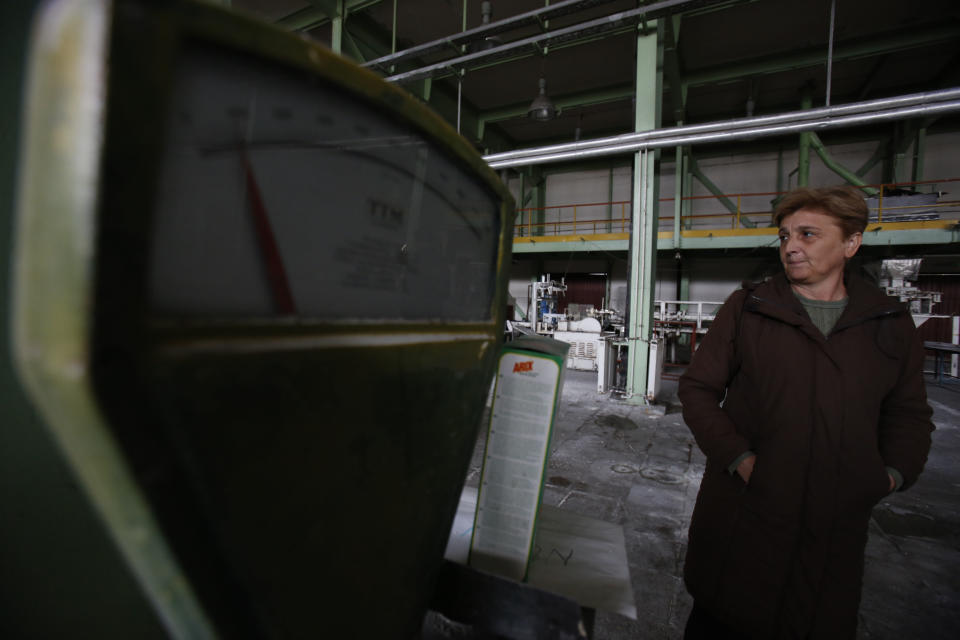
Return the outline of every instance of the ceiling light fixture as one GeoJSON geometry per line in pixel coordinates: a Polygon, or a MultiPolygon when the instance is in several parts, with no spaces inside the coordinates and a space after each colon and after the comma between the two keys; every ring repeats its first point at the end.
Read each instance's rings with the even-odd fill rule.
{"type": "Polygon", "coordinates": [[[543,122],[551,120],[558,115],[559,111],[554,104],[546,94],[546,80],[542,76],[539,80],[539,94],[534,98],[528,110],[528,117],[543,122]]]}

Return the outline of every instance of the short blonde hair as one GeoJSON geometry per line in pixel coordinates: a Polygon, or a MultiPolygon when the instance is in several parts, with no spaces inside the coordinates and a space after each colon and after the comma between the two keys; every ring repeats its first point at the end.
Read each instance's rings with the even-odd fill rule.
{"type": "Polygon", "coordinates": [[[773,215],[773,224],[779,228],[784,218],[802,209],[818,210],[836,219],[846,238],[856,233],[862,233],[867,226],[869,210],[862,194],[858,189],[848,186],[832,186],[819,188],[802,187],[789,192],[777,205],[773,215]]]}

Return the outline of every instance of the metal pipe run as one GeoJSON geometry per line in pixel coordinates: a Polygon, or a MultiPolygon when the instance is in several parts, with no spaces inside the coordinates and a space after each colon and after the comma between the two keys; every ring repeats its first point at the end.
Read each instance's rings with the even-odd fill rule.
{"type": "MultiPolygon", "coordinates": [[[[560,2],[466,30],[465,26],[461,33],[428,42],[397,52],[363,63],[363,67],[386,67],[412,58],[424,56],[439,51],[458,48],[501,33],[527,26],[539,24],[543,21],[614,1],[615,0],[565,0],[560,2]]],[[[464,11],[464,22],[467,15],[464,11]]]]}
{"type": "Polygon", "coordinates": [[[543,154],[548,151],[552,153],[608,146],[612,143],[625,143],[681,134],[693,134],[761,127],[780,124],[789,124],[808,120],[812,121],[856,114],[877,112],[882,110],[920,105],[960,99],[960,87],[950,89],[906,95],[822,108],[804,110],[773,115],[745,118],[634,133],[622,134],[605,138],[594,139],[494,154],[484,157],[490,162],[543,154]]]}
{"type": "MultiPolygon", "coordinates": [[[[727,3],[727,0],[665,0],[632,10],[620,12],[567,27],[518,40],[485,50],[470,53],[408,71],[388,76],[385,80],[398,83],[413,81],[436,75],[456,73],[454,67],[465,67],[470,64],[478,65],[511,56],[518,49],[529,48],[532,55],[534,48],[552,47],[575,40],[583,36],[594,36],[632,27],[643,20],[649,20],[705,5],[720,3],[727,3]]],[[[452,43],[457,39],[452,37],[444,41],[452,43]]]]}
{"type": "Polygon", "coordinates": [[[960,111],[960,87],[946,90],[915,94],[832,107],[805,110],[775,115],[661,129],[596,139],[487,155],[483,157],[492,168],[501,168],[598,157],[635,152],[641,149],[730,141],[753,137],[767,137],[807,131],[815,131],[960,111]]]}

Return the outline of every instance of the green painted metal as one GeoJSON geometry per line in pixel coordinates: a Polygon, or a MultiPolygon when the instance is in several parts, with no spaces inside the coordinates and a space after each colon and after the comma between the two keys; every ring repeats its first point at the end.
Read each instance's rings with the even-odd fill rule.
{"type": "Polygon", "coordinates": [[[62,3],[43,15],[32,47],[18,218],[12,304],[12,336],[20,378],[89,495],[168,631],[176,638],[212,638],[217,634],[150,508],[144,489],[132,481],[132,472],[112,434],[95,397],[90,373],[89,338],[93,331],[91,314],[86,312],[94,296],[93,286],[95,230],[96,191],[90,187],[88,168],[98,164],[105,107],[99,100],[84,100],[88,94],[103,96],[113,16],[109,2],[101,0],[81,5],[62,3]]]}
{"type": "MultiPolygon", "coordinates": [[[[781,56],[769,56],[749,62],[732,65],[721,65],[684,76],[684,83],[688,86],[725,83],[748,77],[797,69],[820,66],[824,64],[824,48],[816,47],[805,51],[781,56]]],[[[946,25],[938,28],[913,31],[905,30],[879,39],[840,46],[834,49],[833,58],[834,62],[895,52],[940,42],[955,42],[960,40],[960,27],[953,25],[946,25]]]]}
{"type": "Polygon", "coordinates": [[[347,30],[343,29],[341,31],[341,53],[345,54],[352,60],[358,62],[362,62],[366,60],[367,56],[361,49],[357,42],[347,30]]]}
{"type": "MultiPolygon", "coordinates": [[[[684,175],[687,169],[686,157],[682,145],[675,148],[675,167],[674,214],[674,231],[673,236],[674,246],[678,247],[682,246],[681,229],[683,208],[684,184],[684,175]]],[[[678,121],[678,126],[682,126],[682,121],[678,121]]]]}
{"type": "Polygon", "coordinates": [[[680,15],[664,19],[664,63],[666,83],[670,88],[669,92],[672,112],[671,116],[678,126],[685,120],[685,93],[682,89],[683,85],[681,78],[679,55],[678,48],[680,15]]]}
{"type": "Polygon", "coordinates": [[[309,30],[328,23],[337,17],[337,5],[341,5],[340,18],[379,3],[382,0],[310,0],[311,4],[280,19],[274,24],[291,31],[300,31],[309,30]]]}
{"type": "Polygon", "coordinates": [[[894,132],[893,141],[889,163],[889,173],[885,178],[885,182],[899,183],[908,181],[908,171],[906,151],[909,146],[913,141],[913,136],[911,131],[909,122],[898,121],[894,123],[894,132]]]}
{"type": "MultiPolygon", "coordinates": [[[[331,48],[334,53],[342,54],[342,45],[345,15],[343,3],[344,4],[343,0],[330,0],[321,3],[325,5],[330,5],[334,13],[330,13],[331,9],[327,9],[327,13],[331,16],[331,48]]],[[[311,0],[315,2],[321,2],[321,0],[311,0]]]]}
{"type": "Polygon", "coordinates": [[[412,96],[302,38],[207,3],[184,0],[93,0],[58,3],[53,27],[34,53],[18,226],[13,325],[18,373],[172,638],[291,636],[321,626],[332,637],[348,637],[362,618],[364,630],[374,637],[410,636],[418,630],[454,514],[501,339],[509,260],[512,199],[501,182],[464,139],[412,96]],[[452,324],[387,322],[361,326],[313,321],[221,324],[187,318],[162,328],[147,315],[146,263],[167,108],[180,51],[195,42],[237,52],[293,72],[287,78],[311,77],[406,125],[481,183],[499,202],[495,290],[487,319],[452,324]],[[361,389],[377,389],[377,403],[341,401],[361,389]],[[290,350],[290,343],[307,338],[326,340],[329,347],[290,350]],[[411,338],[388,346],[376,338],[383,334],[411,338]],[[385,522],[390,526],[391,546],[381,545],[385,522]],[[369,618],[369,597],[377,599],[377,616],[369,618]],[[317,579],[331,587],[317,600],[317,579]],[[465,427],[458,437],[451,424],[465,427]]]}
{"type": "MultiPolygon", "coordinates": [[[[390,54],[396,53],[397,27],[397,6],[398,0],[393,0],[392,13],[391,42],[390,54]]],[[[391,65],[391,72],[392,72],[396,65],[391,65]]]]}
{"type": "MultiPolygon", "coordinates": [[[[86,495],[80,490],[78,480],[27,395],[15,368],[10,316],[15,195],[19,150],[28,130],[19,124],[28,87],[27,78],[28,41],[35,12],[43,3],[38,0],[24,0],[0,5],[0,56],[5,72],[0,74],[0,122],[4,122],[0,155],[0,497],[0,636],[14,638],[68,638],[82,635],[93,638],[138,638],[156,640],[170,637],[154,613],[86,495]]],[[[51,182],[46,189],[59,192],[64,186],[51,182]]],[[[89,2],[84,8],[92,12],[98,10],[89,2]]]]}
{"type": "Polygon", "coordinates": [[[867,186],[865,182],[854,172],[844,167],[831,156],[823,143],[815,132],[808,132],[809,143],[826,167],[844,179],[851,185],[858,187],[862,187],[863,192],[869,196],[876,195],[879,190],[867,186]]]}
{"type": "Polygon", "coordinates": [[[712,182],[700,168],[694,157],[690,154],[688,158],[690,173],[717,198],[717,199],[730,213],[737,217],[740,226],[747,228],[752,228],[757,225],[747,217],[739,217],[737,205],[730,200],[716,184],[712,182]]]}
{"type": "Polygon", "coordinates": [[[609,233],[613,232],[613,223],[614,215],[613,211],[614,189],[614,167],[611,166],[608,170],[608,179],[607,216],[608,222],[606,226],[608,234],[609,233]]]}
{"type": "Polygon", "coordinates": [[[545,208],[546,194],[546,177],[542,170],[539,166],[529,166],[524,171],[526,178],[522,184],[526,191],[522,194],[523,206],[533,210],[527,212],[527,216],[533,236],[542,236],[545,232],[544,224],[546,216],[545,208]]]}
{"type": "MultiPolygon", "coordinates": [[[[629,401],[643,404],[648,402],[647,375],[649,363],[649,344],[653,334],[653,322],[656,264],[659,169],[659,150],[651,152],[645,150],[636,153],[634,157],[633,198],[631,213],[630,264],[628,287],[630,292],[627,319],[627,331],[629,346],[626,389],[629,401]]],[[[661,126],[660,106],[662,102],[663,21],[647,23],[657,30],[651,33],[639,33],[637,37],[636,104],[635,131],[655,130],[661,126]]]]}

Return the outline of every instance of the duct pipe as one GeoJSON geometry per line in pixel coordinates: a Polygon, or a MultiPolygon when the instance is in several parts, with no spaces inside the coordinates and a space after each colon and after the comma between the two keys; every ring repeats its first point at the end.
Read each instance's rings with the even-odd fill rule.
{"type": "Polygon", "coordinates": [[[867,187],[865,182],[853,172],[847,169],[835,161],[829,153],[816,133],[810,132],[809,137],[810,145],[820,158],[824,165],[852,185],[861,188],[868,196],[872,196],[878,193],[877,189],[867,187]]]}
{"type": "Polygon", "coordinates": [[[531,156],[609,146],[613,144],[623,144],[679,135],[692,135],[714,132],[729,132],[743,128],[755,128],[820,120],[905,107],[925,105],[960,99],[960,87],[948,89],[873,100],[837,106],[809,109],[779,114],[693,125],[625,134],[603,138],[500,153],[484,157],[489,162],[497,162],[531,156]]]}
{"type": "MultiPolygon", "coordinates": [[[[595,36],[634,26],[643,20],[649,20],[674,13],[697,6],[716,3],[723,0],[664,0],[657,3],[591,20],[568,27],[518,40],[482,51],[470,53],[416,69],[386,77],[389,82],[408,82],[432,76],[436,73],[448,72],[451,66],[461,67],[470,64],[479,64],[514,55],[516,49],[553,46],[574,40],[581,36],[595,36]]],[[[385,57],[378,60],[385,61],[385,57]]],[[[455,40],[450,38],[451,43],[455,40]]]]}
{"type": "Polygon", "coordinates": [[[776,136],[809,131],[846,127],[960,111],[960,99],[883,110],[877,112],[857,113],[838,117],[824,116],[818,119],[808,119],[809,111],[796,113],[792,119],[784,118],[777,124],[754,126],[744,121],[731,121],[716,123],[707,131],[694,131],[700,127],[677,127],[575,143],[571,143],[485,156],[484,160],[493,168],[512,167],[563,161],[578,160],[635,152],[639,149],[724,142],[753,138],[776,136]]]}

